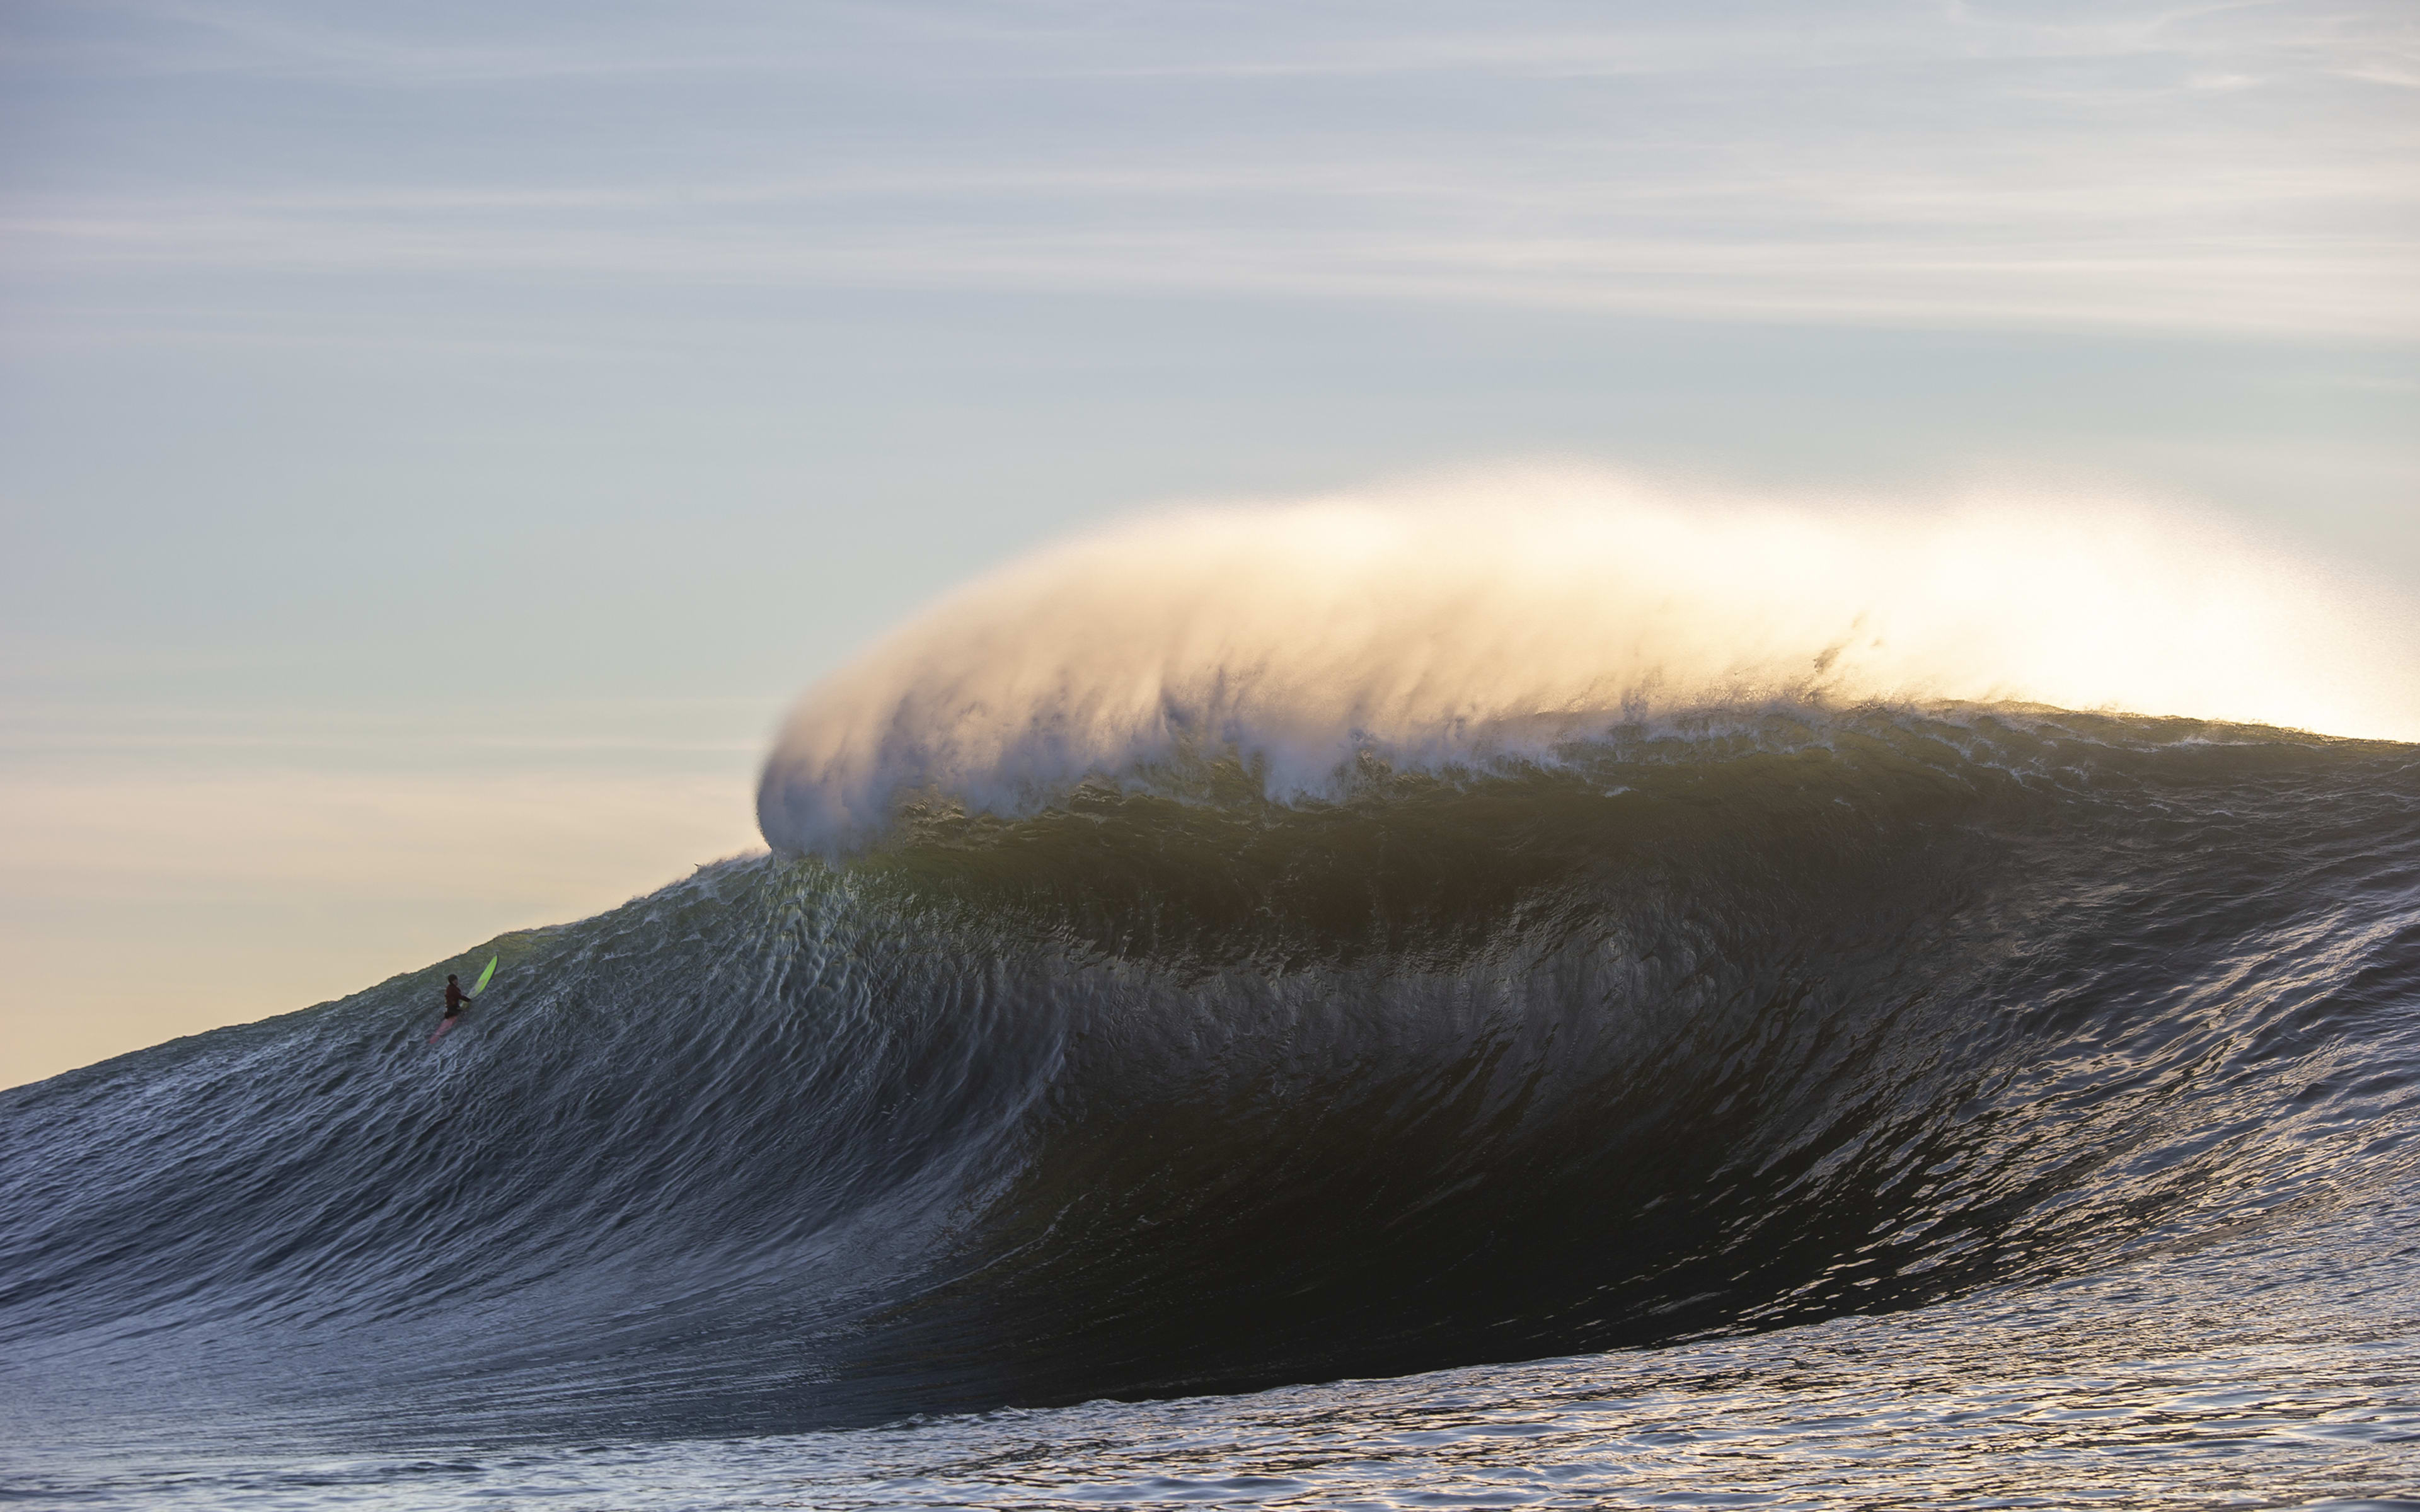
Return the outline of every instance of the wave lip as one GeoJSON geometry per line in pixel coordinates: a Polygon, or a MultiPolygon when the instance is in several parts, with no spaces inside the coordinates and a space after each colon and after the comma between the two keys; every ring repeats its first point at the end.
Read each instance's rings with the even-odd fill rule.
{"type": "Polygon", "coordinates": [[[1977,498],[1929,517],[1681,495],[1603,474],[1527,472],[1281,507],[1200,510],[1143,520],[1039,552],[949,596],[801,699],[766,764],[759,788],[759,826],[776,850],[832,853],[860,847],[883,833],[904,797],[928,794],[985,813],[1032,813],[1091,777],[1139,782],[1203,758],[1239,763],[1270,797],[1334,796],[1363,756],[1406,771],[1556,762],[1560,745],[1621,724],[1687,714],[2005,701],[2252,722],[2352,734],[2420,737],[2420,656],[2372,627],[2384,611],[2347,609],[2359,596],[2253,544],[2125,500],[1977,498]]]}

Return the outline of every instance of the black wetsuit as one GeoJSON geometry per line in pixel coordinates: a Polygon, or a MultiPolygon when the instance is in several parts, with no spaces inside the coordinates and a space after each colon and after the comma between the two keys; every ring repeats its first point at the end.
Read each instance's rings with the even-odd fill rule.
{"type": "Polygon", "coordinates": [[[468,999],[457,981],[449,980],[445,989],[445,1018],[449,1019],[458,1016],[468,999]]]}

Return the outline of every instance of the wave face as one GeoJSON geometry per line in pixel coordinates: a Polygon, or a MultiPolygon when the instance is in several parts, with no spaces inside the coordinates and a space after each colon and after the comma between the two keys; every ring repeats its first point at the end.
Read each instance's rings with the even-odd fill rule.
{"type": "Polygon", "coordinates": [[[1025,810],[910,793],[881,843],[848,860],[782,855],[727,862],[596,919],[503,939],[497,986],[441,1045],[427,1045],[438,985],[491,947],[302,1013],[187,1039],[0,1095],[0,1365],[49,1434],[128,1437],[128,1418],[335,1432],[704,1432],[865,1422],[944,1410],[1251,1388],[1630,1346],[1916,1306],[1984,1287],[2040,1288],[2146,1254],[2268,1231],[2307,1247],[2334,1212],[2412,1186],[2420,1021],[2420,748],[2199,722],[1983,705],[1910,710],[1772,705],[1616,717],[1536,762],[1450,770],[1365,749],[1317,795],[1272,792],[1268,767],[1237,751],[1138,780],[1084,780],[1025,810]]]}

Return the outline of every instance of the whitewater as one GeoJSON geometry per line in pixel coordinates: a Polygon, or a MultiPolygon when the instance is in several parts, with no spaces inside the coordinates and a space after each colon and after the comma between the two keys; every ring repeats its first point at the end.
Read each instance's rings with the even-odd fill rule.
{"type": "Polygon", "coordinates": [[[170,1506],[1429,1506],[2420,1505],[2420,641],[2408,603],[2161,503],[2079,488],[1895,501],[1761,496],[1568,469],[1524,469],[1273,503],[1173,508],[1040,551],[947,595],[806,692],[773,741],[757,792],[768,853],[728,860],[595,918],[504,936],[337,1002],[172,1042],[0,1094],[0,1396],[11,1500],[170,1506]],[[498,955],[495,987],[440,1046],[426,1044],[439,983],[498,955]]]}
{"type": "Polygon", "coordinates": [[[1127,781],[1189,757],[1241,759],[1273,795],[1331,797],[1356,759],[1373,756],[1399,769],[1550,761],[1559,741],[1647,719],[1796,705],[1997,702],[2253,722],[2334,733],[2420,740],[2420,625],[2410,603],[2325,575],[2210,522],[2118,494],[1966,491],[1944,508],[1731,495],[1578,470],[1528,470],[1451,478],[1277,507],[1177,510],[1038,553],[953,594],[813,691],[793,715],[765,771],[759,817],[776,850],[844,850],[883,831],[902,794],[926,788],[980,810],[1026,811],[1087,777],[1127,781]]]}

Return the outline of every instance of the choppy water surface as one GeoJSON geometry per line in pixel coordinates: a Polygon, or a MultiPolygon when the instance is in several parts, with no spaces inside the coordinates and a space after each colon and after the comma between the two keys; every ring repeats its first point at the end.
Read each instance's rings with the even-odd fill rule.
{"type": "Polygon", "coordinates": [[[1042,1507],[1166,1504],[1314,1507],[1896,1506],[2420,1506],[2420,1347],[2409,1251],[2367,1252],[2398,1214],[2334,1214],[2334,1236],[2289,1274],[2241,1244],[2022,1296],[1995,1296],[1891,1318],[1850,1318],[1746,1339],[1222,1396],[912,1420],[876,1429],[728,1440],[470,1447],[402,1457],[130,1466],[20,1482],[165,1506],[489,1506],[520,1501],[563,1508],[1042,1507]]]}
{"type": "Polygon", "coordinates": [[[594,920],[500,940],[498,986],[441,1045],[427,1043],[436,984],[491,947],[304,1013],[200,1036],[0,1095],[0,1395],[15,1498],[163,1505],[981,1506],[1240,1501],[1283,1505],[2277,1505],[2419,1495],[2420,749],[2237,727],[1973,708],[1794,713],[1613,730],[1538,764],[1438,775],[1366,763],[1339,796],[1280,803],[1217,763],[1078,791],[1019,818],[917,800],[888,842],[848,861],[768,856],[726,864],[594,920]]]}

